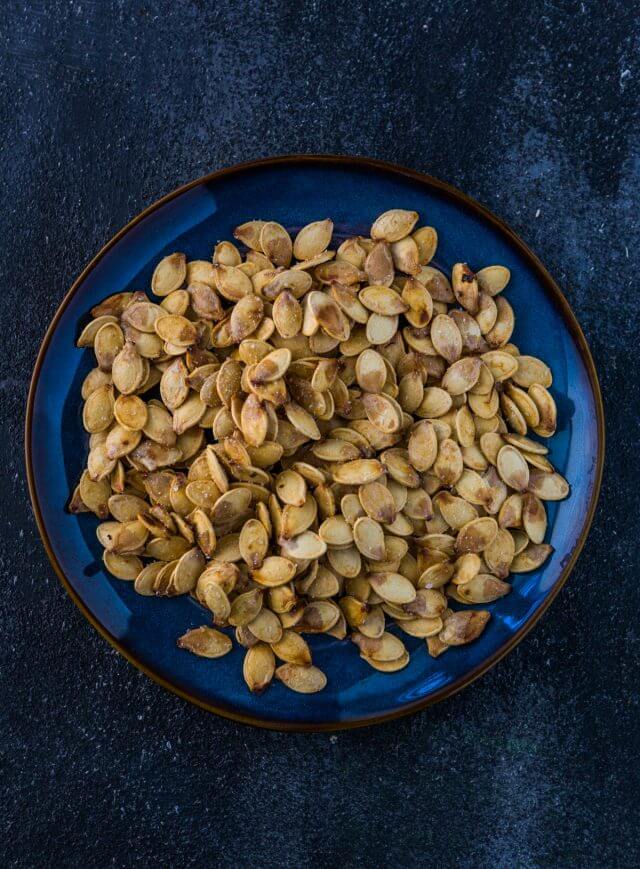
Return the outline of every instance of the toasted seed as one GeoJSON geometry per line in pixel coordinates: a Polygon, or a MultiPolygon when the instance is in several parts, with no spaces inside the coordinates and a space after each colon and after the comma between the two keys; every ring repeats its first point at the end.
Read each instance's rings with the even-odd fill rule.
{"type": "Polygon", "coordinates": [[[216,629],[205,626],[190,630],[177,640],[178,647],[189,651],[198,656],[210,658],[219,658],[231,651],[232,643],[230,638],[216,629]]]}
{"type": "Polygon", "coordinates": [[[281,266],[288,267],[291,261],[293,247],[291,239],[285,228],[279,224],[274,222],[266,222],[262,227],[260,231],[260,246],[264,254],[277,266],[281,266]]]}
{"type": "Polygon", "coordinates": [[[297,626],[300,630],[313,633],[323,633],[328,631],[336,625],[341,615],[340,610],[336,604],[328,600],[315,600],[305,606],[302,619],[297,626]]]}
{"type": "Polygon", "coordinates": [[[408,452],[401,449],[387,449],[381,455],[384,469],[395,481],[403,486],[410,488],[417,488],[420,483],[420,477],[410,463],[408,452]]]}
{"type": "Polygon", "coordinates": [[[556,432],[557,418],[557,412],[555,402],[551,395],[545,387],[537,383],[530,386],[529,391],[529,395],[539,412],[539,421],[537,425],[533,426],[535,433],[543,437],[550,437],[556,432]]]}
{"type": "Polygon", "coordinates": [[[499,474],[505,484],[520,492],[525,491],[529,483],[529,467],[519,451],[514,446],[507,444],[500,449],[497,456],[496,465],[499,474]]]}
{"type": "Polygon", "coordinates": [[[243,676],[246,683],[250,690],[255,693],[259,693],[265,690],[272,681],[275,670],[275,659],[273,651],[267,644],[259,642],[248,649],[244,659],[243,668],[243,676]]]}
{"type": "Polygon", "coordinates": [[[543,544],[529,543],[524,550],[518,553],[514,558],[511,564],[511,572],[518,573],[530,572],[537,569],[542,565],[553,551],[553,547],[548,544],[543,544]]]}
{"type": "Polygon", "coordinates": [[[379,638],[383,635],[385,627],[385,616],[384,611],[381,606],[373,606],[367,614],[365,619],[358,627],[360,633],[369,638],[379,638]]]}
{"type": "Polygon", "coordinates": [[[302,310],[299,303],[293,295],[288,291],[284,291],[279,294],[275,300],[272,311],[272,315],[275,326],[279,334],[284,338],[292,338],[300,332],[302,325],[302,310]]]}
{"type": "Polygon", "coordinates": [[[393,242],[398,241],[411,233],[418,219],[418,214],[414,211],[408,211],[400,209],[392,209],[381,214],[374,222],[371,228],[371,238],[377,240],[383,240],[389,242],[393,242]]]}
{"type": "Polygon", "coordinates": [[[111,373],[107,371],[103,371],[99,368],[94,368],[88,373],[83,382],[81,390],[81,397],[86,402],[92,392],[101,387],[112,383],[111,373]]]}
{"type": "Polygon", "coordinates": [[[264,304],[258,296],[249,293],[236,302],[231,315],[230,322],[230,332],[232,339],[235,343],[239,343],[256,330],[263,318],[264,314],[264,304]]]}
{"type": "Polygon", "coordinates": [[[387,395],[381,394],[365,393],[362,398],[363,405],[366,413],[369,420],[376,428],[385,433],[390,434],[397,431],[401,428],[403,420],[403,412],[398,403],[387,395]]]}
{"type": "Polygon", "coordinates": [[[352,641],[368,659],[378,662],[396,661],[406,653],[406,649],[401,640],[389,632],[384,632],[379,638],[373,638],[366,636],[360,632],[356,632],[351,636],[352,641]]]}
{"type": "Polygon", "coordinates": [[[107,430],[113,422],[114,414],[114,401],[113,386],[110,384],[103,384],[92,391],[87,398],[83,410],[83,424],[86,431],[93,434],[107,430]]]}
{"type": "Polygon", "coordinates": [[[538,407],[529,394],[510,383],[506,387],[506,392],[520,412],[528,427],[536,430],[540,425],[540,412],[538,407]]]}
{"type": "Polygon", "coordinates": [[[349,338],[351,329],[349,320],[342,310],[332,298],[324,293],[312,290],[307,297],[310,311],[318,324],[326,334],[339,341],[345,341],[349,338]]]}
{"type": "Polygon", "coordinates": [[[277,556],[267,556],[263,561],[261,565],[257,568],[252,569],[251,574],[255,582],[262,586],[270,588],[283,585],[291,580],[295,574],[295,565],[292,561],[285,557],[277,556]]]}
{"type": "Polygon", "coordinates": [[[449,367],[442,379],[442,388],[446,390],[451,395],[460,395],[472,389],[476,384],[480,375],[482,363],[478,357],[466,357],[455,362],[449,367]]]}
{"type": "Polygon", "coordinates": [[[194,324],[181,315],[173,314],[158,317],[155,321],[154,326],[156,333],[162,340],[178,347],[187,347],[194,343],[197,339],[197,332],[194,324]]]}
{"type": "Polygon", "coordinates": [[[134,585],[134,589],[139,595],[150,596],[154,595],[154,585],[159,574],[165,567],[165,562],[152,562],[143,567],[135,579],[134,585]]]}
{"type": "Polygon", "coordinates": [[[336,468],[333,473],[335,481],[349,485],[362,485],[377,480],[384,472],[384,467],[380,461],[373,459],[360,459],[353,461],[348,461],[336,468]]]}
{"type": "Polygon", "coordinates": [[[151,285],[152,292],[156,295],[161,296],[166,296],[179,288],[183,284],[186,277],[186,258],[184,254],[180,253],[174,253],[163,258],[156,267],[152,276],[151,285]]]}
{"type": "Polygon", "coordinates": [[[467,310],[472,314],[476,314],[478,310],[479,296],[478,282],[476,276],[466,263],[457,263],[453,266],[451,284],[457,301],[467,310]]]}
{"type": "Polygon", "coordinates": [[[300,561],[309,560],[319,558],[327,551],[327,545],[318,535],[308,530],[288,540],[283,540],[281,544],[281,550],[285,557],[300,561]]]}
{"type": "Polygon", "coordinates": [[[463,525],[456,540],[456,551],[460,553],[470,552],[479,553],[489,546],[498,532],[498,526],[496,520],[491,517],[481,517],[470,521],[463,525]]]}
{"type": "Polygon", "coordinates": [[[339,515],[327,517],[318,530],[319,537],[329,546],[340,547],[350,545],[353,541],[353,533],[351,527],[343,517],[339,515]]]}
{"type": "Polygon", "coordinates": [[[527,535],[523,530],[516,529],[509,532],[514,540],[515,554],[516,556],[523,552],[529,544],[529,539],[527,535]]]}
{"type": "MultiPolygon", "coordinates": [[[[500,528],[490,544],[483,550],[483,557],[488,568],[500,579],[506,579],[509,574],[511,564],[515,555],[515,548],[512,536],[507,530],[500,528]]],[[[474,602],[483,602],[481,601],[471,601],[474,602]]]]}
{"type": "Polygon", "coordinates": [[[116,399],[113,409],[114,416],[120,425],[133,431],[139,431],[143,429],[147,422],[148,412],[147,407],[143,400],[134,395],[121,395],[116,399]]]}
{"type": "Polygon", "coordinates": [[[408,305],[396,291],[384,285],[370,285],[359,292],[359,300],[366,308],[376,314],[389,317],[393,317],[404,312],[408,309],[408,305]]]}
{"type": "Polygon", "coordinates": [[[498,265],[488,266],[480,270],[476,275],[480,288],[490,296],[495,296],[504,290],[510,279],[510,272],[508,268],[498,265]]]}
{"type": "Polygon", "coordinates": [[[482,561],[478,555],[474,553],[466,553],[457,558],[454,565],[454,572],[450,580],[455,584],[463,584],[471,581],[479,572],[482,565],[482,561]]]}
{"type": "Polygon", "coordinates": [[[458,444],[450,438],[445,438],[439,445],[438,454],[433,466],[433,472],[441,481],[446,486],[454,486],[463,473],[463,458],[458,444]]]}
{"type": "Polygon", "coordinates": [[[132,344],[126,343],[113,360],[111,371],[114,385],[122,394],[129,394],[134,392],[139,388],[146,378],[145,360],[139,354],[132,344]]]}
{"type": "Polygon", "coordinates": [[[367,578],[375,592],[380,595],[382,599],[391,603],[400,604],[410,603],[416,596],[416,590],[410,581],[400,574],[391,572],[369,574],[367,578]]]}
{"type": "Polygon", "coordinates": [[[385,557],[385,544],[384,533],[381,525],[376,521],[368,516],[357,519],[353,527],[353,539],[357,548],[365,558],[374,561],[383,561],[385,557]]]}
{"type": "Polygon", "coordinates": [[[445,619],[443,628],[439,635],[439,639],[443,643],[456,646],[466,644],[476,639],[483,631],[490,618],[490,613],[486,611],[478,611],[469,610],[453,613],[445,619]]]}
{"type": "Polygon", "coordinates": [[[260,243],[261,232],[265,222],[261,220],[254,220],[243,224],[235,228],[233,234],[235,238],[253,250],[263,253],[260,243]]]}
{"type": "Polygon", "coordinates": [[[391,244],[390,248],[394,266],[399,271],[409,275],[415,275],[421,271],[420,256],[418,246],[414,238],[409,235],[404,238],[391,244]]]}
{"type": "Polygon", "coordinates": [[[262,607],[263,601],[263,593],[261,589],[256,588],[240,594],[233,600],[229,617],[229,623],[236,627],[249,625],[256,618],[262,607]]]}
{"type": "Polygon", "coordinates": [[[299,634],[292,630],[284,630],[280,640],[272,644],[271,647],[276,656],[283,661],[293,664],[307,666],[311,664],[311,653],[308,645],[304,638],[299,634]]]}
{"type": "Polygon", "coordinates": [[[492,602],[509,593],[512,587],[507,583],[490,574],[484,574],[480,573],[469,582],[465,584],[461,584],[456,587],[456,591],[458,596],[463,602],[475,604],[484,604],[492,602]]]}
{"type": "Polygon", "coordinates": [[[319,669],[312,665],[304,666],[292,663],[287,663],[278,667],[275,672],[276,678],[280,681],[288,688],[299,693],[316,693],[324,689],[327,681],[324,673],[319,669]]]}
{"type": "Polygon", "coordinates": [[[494,326],[485,336],[486,341],[491,347],[496,348],[503,346],[510,340],[514,328],[515,320],[513,309],[503,296],[496,297],[497,314],[497,318],[494,326]]]}
{"type": "Polygon", "coordinates": [[[459,329],[454,320],[446,314],[437,314],[431,322],[430,331],[431,340],[437,352],[450,364],[454,363],[460,358],[462,351],[462,337],[459,329]]]}
{"type": "Polygon", "coordinates": [[[373,393],[377,393],[381,392],[387,378],[387,369],[383,357],[376,351],[372,349],[365,349],[358,357],[356,362],[355,371],[357,380],[360,387],[367,392],[373,393]]]}
{"type": "Polygon", "coordinates": [[[543,542],[547,526],[547,519],[545,507],[540,499],[531,493],[526,493],[522,498],[522,523],[525,531],[531,541],[535,544],[539,544],[543,542]]]}
{"type": "Polygon", "coordinates": [[[193,548],[184,553],[180,558],[173,572],[172,580],[176,593],[180,594],[187,593],[195,589],[198,578],[204,569],[205,564],[205,560],[203,555],[199,548],[193,548]]]}
{"type": "Polygon", "coordinates": [[[356,292],[334,280],[331,285],[330,296],[342,310],[346,314],[357,323],[365,324],[368,321],[369,313],[359,300],[356,292]]]}
{"type": "Polygon", "coordinates": [[[378,482],[371,482],[364,485],[360,486],[358,494],[360,504],[365,512],[371,519],[384,524],[390,524],[394,521],[397,511],[394,499],[388,488],[378,482]]]}
{"type": "Polygon", "coordinates": [[[119,579],[133,581],[139,575],[143,568],[142,562],[140,558],[134,555],[122,555],[111,551],[105,550],[103,554],[103,561],[108,571],[114,576],[119,579]]]}
{"type": "Polygon", "coordinates": [[[305,503],[307,491],[307,485],[305,479],[296,471],[290,469],[280,473],[276,479],[275,485],[275,489],[278,496],[283,503],[297,506],[301,506],[305,503]]]}
{"type": "Polygon", "coordinates": [[[427,568],[420,576],[418,580],[418,588],[431,590],[442,588],[449,582],[453,575],[455,570],[454,565],[444,562],[437,562],[427,568]]]}
{"type": "Polygon", "coordinates": [[[258,639],[266,643],[270,643],[277,642],[282,636],[282,625],[277,615],[270,610],[263,607],[257,616],[247,626],[253,635],[258,639]]]}
{"type": "Polygon", "coordinates": [[[313,259],[324,252],[331,241],[333,230],[333,222],[328,219],[320,221],[316,221],[305,226],[297,233],[293,246],[293,253],[296,259],[304,261],[313,259]]]}
{"type": "Polygon", "coordinates": [[[269,539],[266,531],[262,523],[256,519],[250,519],[243,525],[239,539],[239,547],[242,558],[250,568],[254,570],[260,567],[264,560],[267,554],[269,545],[269,539]]]}
{"type": "Polygon", "coordinates": [[[520,527],[522,520],[522,514],[523,500],[522,495],[516,493],[511,495],[505,500],[500,508],[498,516],[498,521],[501,528],[509,528],[520,527]]]}
{"type": "Polygon", "coordinates": [[[200,602],[210,610],[213,614],[214,624],[221,626],[227,625],[231,610],[231,605],[227,594],[222,585],[215,581],[216,580],[206,571],[202,573],[198,579],[196,589],[196,596],[200,602]]]}
{"type": "Polygon", "coordinates": [[[428,471],[432,466],[436,459],[438,452],[438,442],[434,427],[430,421],[423,420],[414,427],[409,438],[408,445],[408,454],[410,462],[417,471],[421,472],[428,471]]]}
{"type": "Polygon", "coordinates": [[[548,501],[562,500],[569,495],[569,485],[562,475],[556,472],[550,473],[533,469],[529,473],[528,491],[532,493],[542,500],[550,500],[548,501]]]}
{"type": "Polygon", "coordinates": [[[93,346],[96,335],[100,328],[108,323],[118,323],[117,317],[108,314],[97,317],[89,322],[81,332],[76,342],[76,346],[80,348],[93,346]]]}
{"type": "Polygon", "coordinates": [[[545,363],[535,357],[526,355],[516,356],[517,368],[515,372],[512,376],[514,382],[519,386],[523,388],[529,388],[536,384],[548,389],[552,383],[552,376],[551,371],[545,363]]]}

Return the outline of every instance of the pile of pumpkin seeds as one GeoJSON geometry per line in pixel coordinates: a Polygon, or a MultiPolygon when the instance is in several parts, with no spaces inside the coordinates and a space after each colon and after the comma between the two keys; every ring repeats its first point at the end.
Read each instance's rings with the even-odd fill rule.
{"type": "Polygon", "coordinates": [[[430,265],[439,239],[433,226],[417,227],[418,213],[394,208],[375,219],[368,237],[349,237],[332,250],[333,222],[326,218],[303,227],[293,238],[281,224],[255,219],[236,228],[236,242],[220,241],[209,260],[188,261],[182,252],[164,257],[154,270],[150,292],[121,292],[98,304],[78,340],[78,347],[92,347],[97,363],[82,385],[84,427],[90,436],[87,466],[69,504],[73,512],[93,511],[102,522],[97,529],[107,570],[145,596],[192,595],[208,613],[207,623],[182,635],[177,646],[209,659],[223,656],[233,648],[228,626],[246,652],[242,674],[251,691],[265,690],[274,676],[295,692],[317,692],[327,684],[302,634],[323,633],[352,640],[365,662],[384,673],[398,671],[410,661],[404,642],[386,629],[390,621],[409,636],[423,638],[432,657],[479,637],[491,617],[486,608],[451,609],[450,604],[484,606],[510,592],[509,575],[538,569],[553,550],[544,540],[548,520],[543,501],[565,499],[570,487],[549,462],[543,440],[555,434],[556,412],[549,366],[510,343],[515,313],[502,293],[511,278],[508,268],[491,264],[475,272],[465,263],[455,263],[450,276],[430,265]]]}

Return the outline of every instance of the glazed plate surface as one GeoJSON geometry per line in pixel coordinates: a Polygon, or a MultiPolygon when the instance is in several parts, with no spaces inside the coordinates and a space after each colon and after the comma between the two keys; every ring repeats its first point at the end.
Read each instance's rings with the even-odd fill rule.
{"type": "Polygon", "coordinates": [[[217,172],[172,193],[133,220],[97,255],[66,296],[45,338],[34,373],[27,414],[26,437],[27,470],[35,514],[50,560],[66,588],[90,622],[130,661],[167,688],[214,712],[258,725],[282,729],[326,729],[364,725],[414,711],[462,688],[508,652],[537,620],[565,582],[586,537],[596,503],[602,470],[603,438],[602,406],[594,366],[582,333],[562,294],[534,255],[501,221],[458,191],[427,176],[374,161],[324,157],[287,157],[247,164],[217,172]],[[157,599],[137,596],[131,583],[116,580],[103,570],[94,514],[70,515],[64,508],[85,464],[88,437],[82,429],[80,387],[92,365],[92,352],[75,348],[75,340],[90,308],[112,292],[149,289],[154,264],[168,252],[183,251],[189,259],[209,259],[216,240],[231,239],[234,226],[258,216],[277,221],[293,231],[312,220],[332,217],[337,237],[367,233],[375,216],[395,206],[419,211],[421,222],[437,227],[440,242],[434,263],[448,272],[455,261],[466,260],[476,269],[497,263],[510,267],[513,277],[505,292],[517,315],[513,339],[523,352],[538,356],[551,366],[554,377],[552,392],[558,407],[558,432],[550,441],[550,460],[572,485],[570,499],[548,504],[549,528],[547,538],[556,551],[538,572],[512,576],[513,592],[488,607],[493,617],[479,640],[433,659],[427,655],[423,640],[401,635],[412,656],[408,667],[392,676],[374,671],[360,658],[354,644],[322,636],[310,637],[314,661],[328,675],[327,689],[315,695],[297,695],[276,682],[263,695],[251,695],[242,680],[242,650],[238,645],[223,659],[207,661],[176,648],[176,638],[189,629],[208,622],[206,614],[191,598],[157,599]]]}

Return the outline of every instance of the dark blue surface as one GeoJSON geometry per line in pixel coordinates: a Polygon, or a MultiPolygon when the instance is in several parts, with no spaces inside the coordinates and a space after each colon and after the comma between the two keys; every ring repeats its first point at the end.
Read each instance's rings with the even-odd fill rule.
{"type": "Polygon", "coordinates": [[[0,451],[0,793],[2,800],[0,863],[14,867],[237,866],[266,869],[456,866],[465,869],[637,867],[640,862],[640,667],[638,522],[640,399],[638,278],[640,271],[640,60],[640,24],[634,3],[587,0],[391,0],[330,2],[171,0],[5,0],[0,11],[1,232],[0,451]],[[129,664],[88,624],[57,579],[40,542],[26,487],[22,442],[27,389],[41,339],[64,295],[81,270],[116,231],[151,202],[211,169],[273,154],[319,151],[379,157],[432,173],[476,198],[513,226],[550,269],[578,317],[596,360],[607,414],[607,455],[602,495],[592,531],[568,583],[532,632],[489,673],[449,700],[389,724],[338,734],[282,734],[257,730],[208,714],[165,691],[129,664]]]}
{"type": "Polygon", "coordinates": [[[197,186],[162,205],[138,223],[106,253],[80,284],[58,323],[44,357],[35,394],[32,443],[35,486],[52,549],[66,577],[94,617],[140,663],[190,695],[243,716],[274,722],[336,724],[386,715],[457,682],[501,649],[543,604],[557,582],[582,532],[593,492],[597,453],[594,398],[584,363],[568,323],[532,265],[502,232],[463,204],[418,182],[380,168],[298,164],[255,167],[197,186]],[[437,263],[449,271],[454,261],[467,260],[477,269],[497,262],[509,266],[513,276],[506,292],[517,317],[513,338],[523,353],[530,352],[547,361],[554,373],[553,392],[559,404],[558,432],[549,443],[551,461],[573,484],[569,501],[548,504],[549,539],[556,551],[539,571],[514,577],[513,592],[490,606],[492,622],[478,641],[434,660],[427,655],[424,642],[414,637],[404,640],[412,655],[409,667],[391,676],[374,671],[363,662],[350,642],[324,637],[311,638],[314,660],[328,675],[328,688],[316,695],[296,695],[277,682],[261,696],[246,691],[241,672],[243,650],[237,647],[221,661],[203,661],[176,648],[176,638],[188,629],[208,621],[208,615],[190,598],[154,600],[136,595],[131,584],[113,579],[101,568],[101,549],[95,537],[96,518],[90,515],[72,516],[61,509],[81,472],[88,442],[80,424],[80,383],[93,361],[93,354],[76,350],[74,340],[89,309],[109,293],[149,288],[152,271],[159,257],[178,249],[192,259],[208,258],[217,239],[231,238],[234,227],[249,218],[265,215],[291,228],[330,214],[346,232],[363,231],[382,210],[401,206],[417,211],[439,229],[437,263]]]}

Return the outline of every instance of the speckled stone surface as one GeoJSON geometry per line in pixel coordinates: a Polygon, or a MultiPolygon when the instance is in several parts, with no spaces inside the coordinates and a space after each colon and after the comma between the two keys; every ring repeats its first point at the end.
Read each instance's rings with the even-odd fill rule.
{"type": "Polygon", "coordinates": [[[0,24],[1,233],[0,429],[2,433],[0,651],[0,862],[4,866],[102,866],[423,867],[637,866],[640,861],[638,501],[639,388],[637,275],[640,268],[639,25],[632,3],[405,0],[347,3],[71,0],[3,0],[0,24]],[[116,230],[154,199],[206,171],[246,159],[288,152],[330,152],[376,156],[422,169],[457,185],[510,222],[554,273],[581,322],[598,365],[608,418],[608,458],[600,506],[590,538],[568,584],[539,626],[509,657],[463,693],[419,715],[375,728],[332,735],[287,735],[257,731],[213,717],[170,695],[133,669],[95,633],[68,599],[47,561],[33,521],[26,488],[21,444],[24,408],[32,365],[47,324],[76,274],[116,230]]]}

